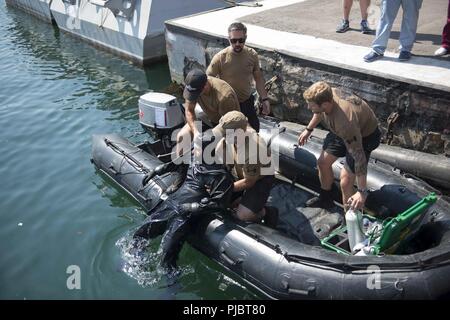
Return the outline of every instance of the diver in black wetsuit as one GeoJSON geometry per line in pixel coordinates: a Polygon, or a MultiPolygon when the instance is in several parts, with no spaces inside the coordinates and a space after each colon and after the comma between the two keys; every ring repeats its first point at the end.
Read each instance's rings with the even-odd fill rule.
{"type": "MultiPolygon", "coordinates": [[[[143,238],[148,239],[164,234],[161,243],[162,254],[161,265],[169,271],[176,269],[176,261],[183,244],[199,217],[209,212],[216,211],[229,207],[231,203],[231,196],[234,179],[225,164],[206,164],[192,161],[187,170],[186,179],[180,188],[169,196],[164,202],[149,213],[149,217],[145,220],[143,224],[134,234],[135,239],[143,238]]],[[[201,148],[204,150],[207,146],[215,141],[210,132],[207,138],[202,138],[201,148]]]]}

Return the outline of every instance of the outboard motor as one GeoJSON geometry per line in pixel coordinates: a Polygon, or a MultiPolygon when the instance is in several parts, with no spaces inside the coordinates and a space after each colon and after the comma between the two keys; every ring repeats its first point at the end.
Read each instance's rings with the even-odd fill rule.
{"type": "Polygon", "coordinates": [[[183,106],[178,103],[176,97],[163,93],[151,92],[141,96],[139,99],[139,121],[145,131],[151,134],[155,134],[160,137],[164,135],[169,135],[175,129],[182,126],[184,123],[183,106]]]}
{"type": "MultiPolygon", "coordinates": [[[[169,145],[171,144],[172,133],[175,129],[180,128],[185,124],[184,106],[178,102],[176,97],[168,94],[155,92],[150,92],[139,97],[139,122],[146,132],[164,141],[169,145]]],[[[197,119],[203,121],[203,131],[214,126],[210,121],[207,116],[198,103],[196,104],[195,113],[197,119]]]]}

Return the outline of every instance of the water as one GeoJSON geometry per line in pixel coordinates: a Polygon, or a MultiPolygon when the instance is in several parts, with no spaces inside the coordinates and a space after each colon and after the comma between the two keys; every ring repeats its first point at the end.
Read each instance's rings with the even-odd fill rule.
{"type": "Polygon", "coordinates": [[[167,64],[159,64],[143,69],[94,48],[25,13],[5,6],[4,0],[0,0],[0,180],[0,299],[6,299],[227,299],[256,298],[251,292],[223,274],[218,266],[186,244],[179,259],[182,271],[178,286],[167,287],[167,280],[153,266],[157,260],[159,240],[151,241],[146,264],[134,262],[128,254],[127,244],[131,233],[145,217],[141,208],[127,195],[97,173],[90,161],[92,134],[114,132],[136,141],[145,138],[138,123],[137,108],[138,97],[150,89],[161,90],[170,83],[170,77],[167,64]],[[81,289],[68,290],[66,269],[72,265],[79,266],[81,273],[81,289]]]}

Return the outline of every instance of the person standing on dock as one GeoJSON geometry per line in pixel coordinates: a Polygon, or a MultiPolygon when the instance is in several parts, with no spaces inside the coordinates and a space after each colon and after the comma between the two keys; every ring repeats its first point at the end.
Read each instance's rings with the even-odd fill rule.
{"type": "Polygon", "coordinates": [[[306,128],[300,135],[298,141],[300,145],[304,145],[315,127],[322,121],[326,124],[330,131],[324,140],[323,149],[317,162],[321,186],[320,195],[307,201],[306,205],[310,207],[319,207],[327,209],[334,207],[331,193],[334,180],[332,165],[340,157],[346,157],[345,164],[340,173],[340,182],[343,204],[346,209],[350,208],[359,209],[363,208],[368,193],[367,186],[367,165],[371,152],[379,146],[381,137],[377,119],[373,111],[366,102],[356,96],[344,97],[343,93],[323,81],[311,85],[302,95],[308,104],[308,109],[314,113],[313,117],[306,128]],[[355,178],[357,185],[357,193],[354,192],[355,178]]]}
{"type": "Polygon", "coordinates": [[[377,29],[376,36],[372,44],[372,51],[364,57],[364,62],[373,62],[383,57],[390,35],[392,27],[400,7],[402,5],[403,13],[400,36],[399,40],[400,44],[400,53],[398,59],[401,61],[408,61],[411,57],[411,52],[416,36],[419,15],[419,11],[422,5],[422,0],[383,0],[381,7],[381,17],[377,29]]]}
{"type": "Polygon", "coordinates": [[[437,56],[443,56],[449,53],[450,53],[450,0],[449,1],[447,15],[447,22],[445,26],[444,27],[442,35],[442,44],[440,48],[435,51],[434,55],[437,56]]]}
{"type": "Polygon", "coordinates": [[[270,112],[270,105],[263,75],[261,69],[257,52],[253,49],[244,45],[247,38],[247,29],[244,24],[237,22],[230,25],[228,29],[228,34],[230,46],[217,53],[213,58],[206,72],[210,76],[217,77],[229,83],[236,93],[238,97],[242,113],[247,117],[250,125],[258,132],[260,127],[254,104],[255,104],[252,85],[253,81],[262,103],[262,113],[267,116],[270,112]]]}
{"type": "MultiPolygon", "coordinates": [[[[353,0],[343,0],[343,18],[341,22],[338,26],[336,30],[337,33],[344,33],[350,29],[349,17],[351,9],[353,4],[353,0]]],[[[360,29],[363,34],[369,34],[373,32],[373,30],[369,28],[368,21],[367,22],[368,14],[368,8],[370,5],[370,0],[360,0],[361,21],[360,25],[360,29]]]]}
{"type": "Polygon", "coordinates": [[[196,104],[198,103],[214,127],[218,124],[221,117],[228,112],[233,110],[240,111],[240,106],[236,94],[229,84],[223,80],[212,77],[208,77],[205,72],[199,69],[192,69],[185,78],[185,88],[183,94],[185,101],[185,107],[186,123],[177,134],[177,140],[176,155],[178,156],[184,153],[183,151],[190,149],[191,145],[192,137],[194,137],[194,142],[199,136],[199,129],[194,122],[196,121],[195,108],[196,104]]]}

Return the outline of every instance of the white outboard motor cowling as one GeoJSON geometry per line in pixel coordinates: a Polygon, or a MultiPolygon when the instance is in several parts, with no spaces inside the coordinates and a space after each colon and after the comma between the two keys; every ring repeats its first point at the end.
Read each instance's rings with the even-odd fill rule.
{"type": "Polygon", "coordinates": [[[157,132],[161,133],[171,131],[185,123],[181,109],[182,107],[174,96],[163,93],[151,92],[141,96],[139,99],[139,121],[140,123],[146,131],[157,132]]]}

